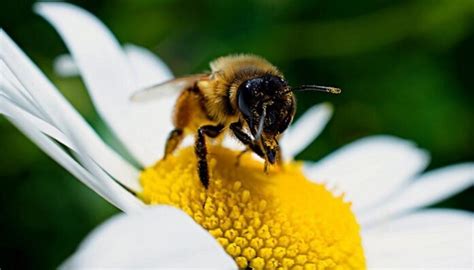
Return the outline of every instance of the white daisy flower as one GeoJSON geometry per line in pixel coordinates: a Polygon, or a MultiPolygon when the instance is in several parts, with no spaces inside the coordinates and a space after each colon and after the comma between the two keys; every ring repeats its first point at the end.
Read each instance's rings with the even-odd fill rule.
{"type": "Polygon", "coordinates": [[[165,161],[154,164],[161,159],[167,133],[172,130],[171,117],[175,96],[144,104],[132,104],[129,98],[135,90],[173,77],[167,66],[146,49],[132,45],[121,47],[107,28],[91,14],[75,6],[62,3],[40,3],[34,9],[54,26],[68,47],[72,57],[65,56],[56,61],[56,69],[64,75],[81,74],[97,111],[131,154],[144,169],[136,168],[105,143],[38,68],[2,30],[0,34],[0,112],[50,156],[86,185],[124,212],[106,222],[89,235],[74,254],[63,264],[63,268],[109,267],[127,268],[152,267],[198,267],[222,269],[277,267],[300,269],[333,268],[347,269],[408,267],[413,268],[472,268],[472,240],[473,216],[466,211],[422,208],[444,199],[472,185],[474,178],[474,163],[454,165],[424,173],[430,155],[410,142],[390,136],[375,136],[359,140],[341,148],[320,161],[293,162],[293,158],[317,137],[331,116],[332,110],[328,104],[317,105],[310,109],[289,128],[281,142],[287,162],[285,170],[264,175],[261,171],[261,163],[250,156],[244,157],[239,168],[234,167],[235,152],[228,149],[236,146],[233,141],[225,141],[227,148],[213,146],[210,150],[211,187],[204,191],[196,175],[192,149],[186,147],[165,161]]]}

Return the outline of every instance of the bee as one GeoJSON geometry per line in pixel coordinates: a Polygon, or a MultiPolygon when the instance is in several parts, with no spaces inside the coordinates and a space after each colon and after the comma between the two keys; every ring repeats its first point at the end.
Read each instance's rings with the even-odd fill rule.
{"type": "Polygon", "coordinates": [[[265,160],[265,172],[268,164],[281,164],[281,150],[279,146],[279,140],[283,132],[288,128],[294,117],[296,108],[296,104],[294,92],[303,91],[319,91],[336,94],[341,92],[340,88],[311,85],[305,85],[298,87],[290,87],[281,72],[267,60],[255,55],[231,55],[218,58],[210,63],[211,72],[173,79],[139,91],[132,96],[133,101],[147,100],[169,91],[181,91],[175,105],[173,119],[174,128],[169,134],[165,148],[164,159],[173,153],[186,135],[191,134],[195,135],[195,143],[194,147],[197,158],[198,175],[202,184],[206,189],[209,185],[209,173],[207,155],[206,138],[216,138],[225,133],[229,133],[245,145],[246,149],[241,154],[250,150],[265,160]]]}

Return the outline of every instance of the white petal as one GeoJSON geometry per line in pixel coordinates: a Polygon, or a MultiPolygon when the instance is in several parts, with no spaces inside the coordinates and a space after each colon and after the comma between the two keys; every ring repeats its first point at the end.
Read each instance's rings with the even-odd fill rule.
{"type": "Polygon", "coordinates": [[[466,163],[462,164],[454,165],[431,171],[423,175],[403,188],[397,196],[393,196],[382,204],[375,208],[361,214],[359,221],[364,224],[368,224],[381,221],[408,211],[426,206],[438,202],[455,194],[473,185],[474,181],[474,163],[466,163]]]}
{"type": "Polygon", "coordinates": [[[313,165],[309,165],[304,169],[309,177],[319,182],[327,183],[346,193],[348,200],[352,201],[356,212],[380,203],[385,198],[396,191],[402,184],[423,170],[426,166],[430,156],[424,151],[418,148],[411,142],[394,137],[388,136],[373,136],[358,140],[341,148],[313,165]]]}
{"type": "MultiPolygon", "coordinates": [[[[151,52],[145,48],[132,44],[125,44],[124,49],[125,53],[134,75],[140,88],[144,88],[161,82],[173,77],[173,75],[165,63],[151,52]]],[[[54,69],[57,74],[64,77],[76,76],[80,75],[80,71],[71,55],[65,54],[57,57],[54,61],[54,69]]]]}
{"type": "MultiPolygon", "coordinates": [[[[118,43],[108,29],[96,18],[88,12],[72,5],[63,3],[40,3],[35,6],[37,12],[48,20],[57,30],[65,42],[77,64],[96,108],[102,117],[114,131],[122,142],[143,165],[151,165],[162,157],[165,142],[168,132],[172,130],[171,117],[172,110],[176,96],[147,104],[130,102],[130,95],[142,86],[135,77],[131,65],[118,43]]],[[[165,79],[170,73],[164,74],[164,69],[160,69],[154,74],[158,78],[165,79]]]]}
{"type": "Polygon", "coordinates": [[[473,231],[473,216],[467,212],[451,210],[426,210],[387,222],[368,231],[364,231],[362,236],[368,268],[410,268],[421,267],[429,269],[442,267],[451,269],[460,268],[472,269],[473,265],[472,247],[473,231]]]}
{"type": "Polygon", "coordinates": [[[76,64],[72,58],[70,54],[64,54],[57,57],[56,58],[53,63],[53,67],[55,72],[59,75],[65,77],[71,77],[76,76],[80,74],[80,72],[76,64]]]}
{"type": "Polygon", "coordinates": [[[128,215],[120,214],[111,219],[91,233],[80,246],[78,251],[61,266],[65,269],[104,268],[166,268],[195,268],[218,269],[238,269],[231,257],[226,254],[223,249],[212,236],[183,212],[168,206],[151,207],[145,211],[128,215]]]}
{"type": "Polygon", "coordinates": [[[108,176],[104,171],[89,158],[83,146],[77,147],[78,139],[75,134],[71,134],[65,135],[60,131],[48,123],[32,115],[18,107],[6,98],[0,95],[0,114],[4,114],[13,123],[22,130],[34,141],[42,144],[46,152],[56,160],[63,158],[59,163],[71,172],[90,188],[123,211],[134,211],[140,208],[140,206],[144,206],[143,203],[108,176]],[[54,141],[38,133],[38,131],[45,134],[74,151],[82,160],[82,164],[77,164],[77,162],[70,158],[66,152],[55,144],[54,141]],[[69,137],[76,137],[76,141],[70,141],[69,137]],[[86,171],[81,167],[83,163],[88,171],[86,171]]]}
{"type": "Polygon", "coordinates": [[[43,120],[50,122],[57,128],[62,131],[67,127],[74,130],[87,144],[87,154],[92,158],[111,175],[116,179],[129,188],[135,191],[139,191],[141,187],[138,182],[138,176],[139,172],[126,161],[106,145],[73,107],[65,99],[54,86],[46,77],[6,34],[2,29],[0,32],[0,43],[2,50],[0,50],[0,58],[11,71],[31,97],[41,112],[45,114],[43,120]]]}
{"type": "Polygon", "coordinates": [[[125,52],[137,82],[138,88],[143,88],[151,86],[167,80],[173,77],[173,75],[167,65],[158,57],[148,50],[142,47],[131,44],[124,45],[125,52]]]}
{"type": "MultiPolygon", "coordinates": [[[[29,100],[25,99],[27,98],[21,94],[12,83],[3,76],[1,77],[0,78],[0,94],[1,96],[6,98],[15,104],[15,106],[19,107],[23,110],[33,115],[42,115],[33,104],[31,104],[29,100]]],[[[0,109],[1,111],[1,106],[0,109]]]]}
{"type": "Polygon", "coordinates": [[[83,147],[79,148],[65,135],[60,131],[48,123],[32,115],[18,107],[2,95],[0,95],[0,114],[4,114],[9,120],[21,130],[31,139],[35,142],[49,155],[84,183],[90,188],[123,211],[134,211],[144,204],[117,183],[106,174],[88,157],[83,147]],[[74,160],[61,148],[52,140],[41,134],[45,134],[74,151],[80,156],[87,161],[86,166],[86,170],[74,160]]]}
{"type": "MultiPolygon", "coordinates": [[[[11,122],[46,153],[58,163],[71,173],[84,184],[115,206],[123,211],[131,212],[132,211],[136,211],[143,208],[143,203],[134,197],[118,196],[111,192],[110,188],[98,182],[96,178],[85,169],[77,162],[55,142],[50,138],[43,134],[32,125],[24,121],[6,116],[9,121],[11,122]]],[[[122,188],[122,192],[127,192],[122,188]]]]}
{"type": "Polygon", "coordinates": [[[0,114],[3,114],[7,116],[11,119],[18,121],[23,122],[27,125],[33,127],[64,145],[71,149],[75,150],[72,144],[68,138],[60,131],[56,128],[50,124],[35,116],[24,110],[20,107],[16,105],[11,101],[4,97],[0,95],[0,114]]]}
{"type": "Polygon", "coordinates": [[[32,97],[28,93],[14,75],[3,60],[0,60],[0,71],[2,75],[0,78],[0,87],[1,92],[8,96],[12,100],[19,106],[25,110],[37,116],[46,117],[46,115],[39,107],[34,101],[32,97]]]}
{"type": "Polygon", "coordinates": [[[285,133],[281,141],[281,147],[284,159],[292,159],[314,141],[314,140],[322,131],[331,117],[333,110],[332,106],[328,103],[324,103],[312,107],[308,110],[293,124],[289,128],[285,133]]]}
{"type": "Polygon", "coordinates": [[[87,142],[84,142],[80,136],[70,129],[65,129],[65,135],[70,138],[74,149],[76,149],[77,157],[81,162],[82,165],[90,172],[105,191],[105,194],[114,202],[118,202],[118,203],[124,211],[132,211],[141,210],[145,206],[144,203],[117,183],[87,155],[87,142]]]}

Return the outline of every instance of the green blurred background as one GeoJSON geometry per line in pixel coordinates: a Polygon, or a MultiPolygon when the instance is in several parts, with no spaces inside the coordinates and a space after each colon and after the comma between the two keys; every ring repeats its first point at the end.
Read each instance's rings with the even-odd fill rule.
{"type": "MultiPolygon", "coordinates": [[[[163,58],[177,75],[193,73],[207,68],[208,61],[227,53],[248,52],[262,55],[279,67],[292,84],[315,83],[338,86],[344,89],[343,95],[335,96],[305,94],[299,99],[298,116],[311,105],[324,101],[331,101],[335,106],[334,117],[319,139],[300,155],[301,158],[317,160],[337,148],[358,138],[374,134],[388,133],[412,140],[432,153],[431,168],[467,161],[474,160],[474,105],[474,0],[430,0],[301,1],[281,0],[239,1],[232,4],[226,1],[72,1],[95,14],[107,25],[122,43],[134,43],[148,48],[163,58]]],[[[43,153],[2,117],[0,117],[0,175],[2,182],[0,194],[0,265],[1,269],[54,268],[73,252],[80,240],[97,225],[118,211],[85,187],[43,153]]],[[[66,52],[65,46],[51,26],[32,12],[33,1],[19,1],[7,0],[0,5],[0,25],[41,68],[71,102],[100,133],[104,134],[104,126],[94,110],[79,78],[60,78],[52,72],[52,62],[55,56],[66,52]]],[[[451,207],[472,210],[473,188],[435,206],[451,207]]]]}

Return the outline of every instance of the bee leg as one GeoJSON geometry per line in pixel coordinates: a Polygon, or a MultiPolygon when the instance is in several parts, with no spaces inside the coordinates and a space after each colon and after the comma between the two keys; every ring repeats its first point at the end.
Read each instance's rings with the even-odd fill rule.
{"type": "Polygon", "coordinates": [[[282,153],[280,149],[277,153],[277,155],[276,159],[278,167],[282,169],[283,170],[284,170],[283,161],[282,153]]]}
{"type": "Polygon", "coordinates": [[[264,173],[267,174],[268,174],[268,170],[269,164],[267,160],[265,160],[264,163],[264,173]]]}
{"type": "Polygon", "coordinates": [[[250,148],[251,150],[262,158],[266,158],[263,151],[259,145],[254,142],[248,134],[244,131],[240,122],[236,122],[231,124],[230,123],[230,128],[233,132],[237,139],[238,139],[244,144],[250,148]]]}
{"type": "Polygon", "coordinates": [[[211,125],[206,125],[198,128],[195,144],[195,153],[198,159],[198,172],[200,180],[204,187],[207,189],[209,184],[209,172],[207,158],[207,151],[205,137],[206,136],[213,138],[217,137],[221,132],[224,126],[222,125],[213,126],[211,125]]]}
{"type": "Polygon", "coordinates": [[[165,151],[163,159],[166,159],[167,156],[175,151],[178,146],[182,140],[184,136],[183,131],[182,129],[177,128],[170,132],[166,142],[165,151]]]}
{"type": "Polygon", "coordinates": [[[243,155],[249,151],[249,148],[245,148],[247,149],[241,151],[237,156],[236,162],[235,165],[237,168],[240,164],[240,160],[243,155]]]}

